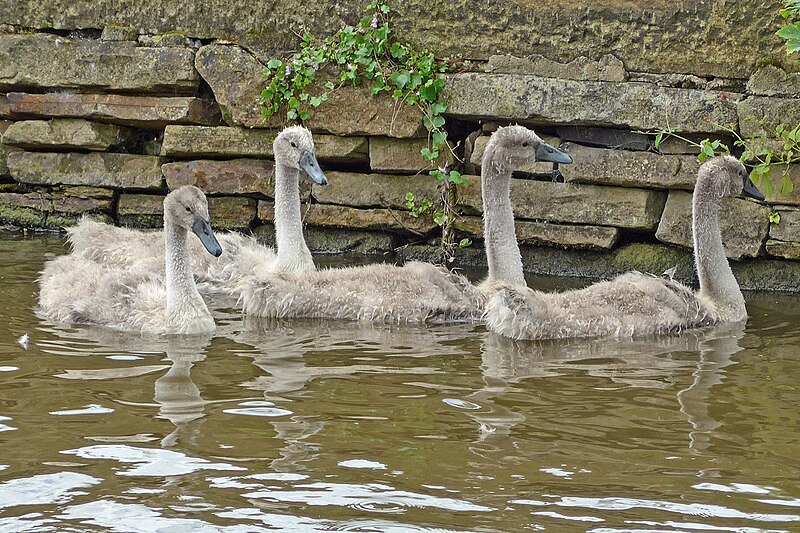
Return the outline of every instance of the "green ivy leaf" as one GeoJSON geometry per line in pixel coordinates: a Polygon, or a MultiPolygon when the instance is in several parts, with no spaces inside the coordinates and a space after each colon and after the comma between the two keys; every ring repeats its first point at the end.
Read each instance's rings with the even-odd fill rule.
{"type": "Polygon", "coordinates": [[[270,59],[267,64],[267,68],[272,69],[270,70],[275,70],[282,66],[283,62],[277,59],[270,59]]]}
{"type": "Polygon", "coordinates": [[[460,248],[466,248],[470,247],[473,243],[469,238],[464,238],[460,240],[459,245],[460,248]]]}

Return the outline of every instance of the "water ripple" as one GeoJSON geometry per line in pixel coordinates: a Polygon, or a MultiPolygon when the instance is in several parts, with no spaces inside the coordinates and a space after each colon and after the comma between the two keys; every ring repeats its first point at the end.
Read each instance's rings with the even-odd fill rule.
{"type": "Polygon", "coordinates": [[[57,416],[89,415],[114,413],[114,409],[95,404],[91,404],[79,409],[74,409],[55,411],[48,412],[49,414],[57,416]]]}
{"type": "Polygon", "coordinates": [[[65,450],[60,453],[75,455],[87,459],[105,459],[116,460],[122,463],[133,463],[139,465],[131,469],[117,474],[121,476],[170,476],[187,474],[202,470],[214,470],[243,471],[247,468],[221,463],[213,463],[203,458],[194,458],[172,450],[140,448],[124,445],[95,445],[77,449],[65,450]]]}
{"type": "Polygon", "coordinates": [[[0,509],[24,505],[33,505],[56,504],[64,503],[77,496],[88,493],[76,489],[87,488],[100,483],[101,479],[78,473],[66,471],[57,473],[36,475],[26,478],[13,479],[0,484],[0,509]]]}

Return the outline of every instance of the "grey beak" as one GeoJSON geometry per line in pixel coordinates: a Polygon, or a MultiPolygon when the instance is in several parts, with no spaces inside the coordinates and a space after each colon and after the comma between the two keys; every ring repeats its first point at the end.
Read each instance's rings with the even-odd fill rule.
{"type": "Polygon", "coordinates": [[[742,194],[745,196],[753,198],[757,200],[761,201],[765,200],[765,196],[755,185],[749,177],[744,177],[744,184],[742,194]]]}
{"type": "Polygon", "coordinates": [[[309,176],[314,182],[320,185],[325,185],[329,182],[319,166],[316,156],[311,152],[304,150],[301,155],[299,163],[301,167],[309,176]]]}
{"type": "Polygon", "coordinates": [[[212,230],[210,223],[202,218],[203,217],[196,216],[191,230],[198,236],[201,242],[209,253],[216,257],[219,257],[223,251],[212,230]]]}
{"type": "Polygon", "coordinates": [[[537,161],[545,161],[564,164],[569,164],[573,162],[573,159],[567,154],[557,149],[546,143],[542,142],[537,149],[536,156],[537,161]]]}

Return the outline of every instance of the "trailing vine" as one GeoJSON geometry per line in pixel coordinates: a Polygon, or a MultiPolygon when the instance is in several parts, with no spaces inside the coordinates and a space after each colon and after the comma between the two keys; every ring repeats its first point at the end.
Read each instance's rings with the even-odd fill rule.
{"type": "Polygon", "coordinates": [[[788,23],[775,33],[786,41],[786,50],[788,55],[800,50],[800,21],[796,20],[800,18],[800,0],[783,0],[783,4],[784,8],[779,13],[788,23]]]}
{"type": "MultiPolygon", "coordinates": [[[[267,63],[264,73],[268,84],[261,94],[262,115],[267,119],[285,110],[287,119],[304,121],[311,118],[315,109],[329,99],[329,92],[345,85],[369,84],[371,96],[388,93],[397,104],[414,106],[421,111],[423,124],[428,132],[428,143],[419,153],[431,168],[429,174],[439,181],[443,191],[468,182],[458,171],[435,167],[434,161],[448,152],[454,157],[453,148],[447,141],[448,134],[444,127],[447,104],[443,97],[445,81],[440,75],[448,70],[452,60],[438,58],[429,50],[418,51],[396,40],[390,25],[390,9],[385,0],[373,0],[356,26],[347,25],[333,35],[321,40],[306,31],[302,37],[300,49],[286,60],[272,59],[267,63]],[[324,90],[315,94],[310,89],[324,68],[333,78],[324,83],[324,90]]],[[[431,215],[445,234],[454,221],[452,213],[447,213],[453,206],[445,201],[440,209],[435,209],[432,201],[424,198],[418,207],[412,193],[405,198],[413,216],[431,215]]],[[[320,88],[314,85],[315,92],[320,88]]],[[[448,193],[444,198],[453,196],[448,193]]]]}

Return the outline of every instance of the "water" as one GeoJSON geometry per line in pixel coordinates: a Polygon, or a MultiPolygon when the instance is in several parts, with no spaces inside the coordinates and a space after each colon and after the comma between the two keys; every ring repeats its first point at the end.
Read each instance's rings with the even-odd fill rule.
{"type": "Polygon", "coordinates": [[[227,308],[216,313],[220,329],[213,337],[157,338],[117,333],[97,328],[54,326],[35,317],[36,276],[45,259],[64,250],[59,236],[19,238],[3,236],[0,247],[0,531],[537,531],[800,531],[800,296],[747,294],[751,318],[745,327],[720,327],[673,336],[621,342],[605,340],[515,344],[488,333],[482,326],[404,327],[304,320],[284,321],[245,320],[227,308]],[[18,340],[28,333],[27,350],[18,340]]]}

